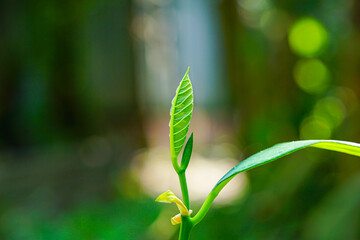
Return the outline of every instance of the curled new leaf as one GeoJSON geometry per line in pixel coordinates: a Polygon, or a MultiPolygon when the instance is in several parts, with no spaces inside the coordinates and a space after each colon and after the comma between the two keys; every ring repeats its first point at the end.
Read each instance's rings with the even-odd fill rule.
{"type": "Polygon", "coordinates": [[[158,197],[155,201],[160,202],[171,203],[175,203],[180,211],[180,214],[184,216],[189,216],[190,214],[190,213],[184,204],[172,191],[168,190],[160,195],[158,197]]]}
{"type": "Polygon", "coordinates": [[[182,156],[181,165],[180,169],[185,170],[187,168],[191,157],[193,145],[193,133],[192,133],[189,138],[185,146],[184,151],[182,156]]]}

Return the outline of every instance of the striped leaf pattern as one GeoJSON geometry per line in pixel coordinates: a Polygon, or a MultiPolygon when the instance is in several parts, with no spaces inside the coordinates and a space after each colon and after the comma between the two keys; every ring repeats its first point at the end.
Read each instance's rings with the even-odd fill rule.
{"type": "Polygon", "coordinates": [[[188,131],[193,109],[193,91],[190,79],[188,75],[188,69],[181,82],[177,89],[176,94],[172,102],[172,106],[170,112],[171,119],[169,124],[170,128],[170,138],[171,154],[173,158],[177,158],[185,142],[188,131]]]}

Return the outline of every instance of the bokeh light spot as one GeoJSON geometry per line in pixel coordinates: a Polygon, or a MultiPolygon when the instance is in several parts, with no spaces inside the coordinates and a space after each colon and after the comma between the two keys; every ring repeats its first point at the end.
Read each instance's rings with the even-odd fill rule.
{"type": "Polygon", "coordinates": [[[326,120],[319,117],[313,116],[312,115],[311,117],[304,119],[300,127],[300,138],[303,139],[326,139],[330,138],[332,132],[331,128],[326,120]]]}
{"type": "Polygon", "coordinates": [[[344,105],[346,112],[347,115],[351,115],[353,113],[357,111],[359,105],[359,101],[357,95],[354,91],[353,89],[345,87],[336,87],[334,90],[333,94],[335,98],[336,98],[344,105]]]}
{"type": "Polygon", "coordinates": [[[265,11],[260,20],[260,26],[265,35],[269,40],[274,42],[278,42],[285,39],[286,37],[288,27],[289,23],[289,18],[288,14],[284,11],[277,9],[272,9],[265,11]]]}
{"type": "Polygon", "coordinates": [[[242,8],[247,10],[248,11],[260,11],[266,8],[267,8],[269,3],[268,0],[237,0],[238,3],[242,8]]]}
{"type": "Polygon", "coordinates": [[[300,88],[309,93],[315,94],[323,92],[328,86],[330,78],[330,74],[327,68],[320,60],[316,59],[312,59],[308,60],[299,60],[296,64],[294,70],[294,77],[296,82],[300,88]]]}
{"type": "Polygon", "coordinates": [[[293,51],[301,56],[308,57],[313,57],[319,54],[326,44],[328,39],[328,35],[326,30],[322,24],[318,21],[316,19],[307,17],[299,20],[291,27],[289,35],[289,42],[290,46],[293,51]]]}
{"type": "Polygon", "coordinates": [[[319,101],[316,105],[314,111],[314,115],[323,119],[327,121],[329,125],[333,128],[339,126],[343,121],[345,117],[346,110],[344,104],[338,99],[334,97],[328,97],[319,101]]]}

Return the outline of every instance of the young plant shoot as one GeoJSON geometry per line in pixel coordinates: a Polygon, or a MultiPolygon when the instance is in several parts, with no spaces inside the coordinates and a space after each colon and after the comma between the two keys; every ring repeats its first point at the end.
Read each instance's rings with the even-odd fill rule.
{"type": "Polygon", "coordinates": [[[209,194],[199,211],[191,218],[191,214],[189,197],[185,173],[188,166],[192,152],[193,144],[193,135],[192,133],[185,144],[192,115],[193,107],[193,91],[189,75],[189,68],[176,91],[175,97],[173,98],[170,113],[171,118],[169,123],[170,131],[170,144],[171,160],[174,168],[179,178],[182,194],[182,201],[169,190],[161,195],[155,200],[159,202],[175,203],[179,209],[180,213],[171,219],[171,223],[174,225],[180,224],[179,240],[184,240],[189,239],[191,229],[201,221],[205,216],[215,199],[228,182],[232,180],[236,175],[247,170],[266,164],[296,151],[309,147],[317,148],[340,152],[356,156],[360,156],[360,144],[351,142],[332,140],[306,140],[282,143],[276,145],[253,155],[241,162],[225,174],[217,183],[209,194]],[[177,157],[185,145],[180,164],[177,157]]]}

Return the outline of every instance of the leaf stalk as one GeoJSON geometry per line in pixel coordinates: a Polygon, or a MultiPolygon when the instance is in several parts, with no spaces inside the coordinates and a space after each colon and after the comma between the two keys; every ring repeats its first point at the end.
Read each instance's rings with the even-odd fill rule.
{"type": "Polygon", "coordinates": [[[189,196],[187,184],[186,179],[185,171],[179,171],[178,174],[179,179],[180,183],[180,185],[182,193],[183,201],[185,205],[188,209],[190,209],[189,206],[190,205],[189,200],[189,196]]]}

